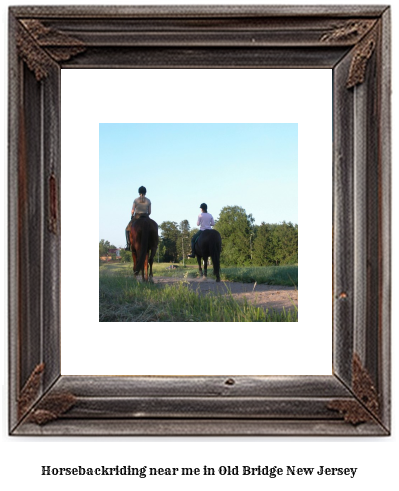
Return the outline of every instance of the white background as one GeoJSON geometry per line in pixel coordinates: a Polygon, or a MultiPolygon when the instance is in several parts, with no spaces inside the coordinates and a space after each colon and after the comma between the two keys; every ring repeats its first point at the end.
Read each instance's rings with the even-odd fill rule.
{"type": "MultiPolygon", "coordinates": [[[[238,490],[245,486],[252,490],[271,489],[275,490],[295,488],[301,490],[347,490],[370,489],[385,486],[390,490],[398,487],[397,460],[399,449],[397,434],[397,364],[395,358],[397,351],[397,335],[394,328],[398,320],[395,310],[393,316],[393,372],[394,376],[393,393],[393,435],[388,438],[258,438],[85,438],[78,437],[62,438],[10,438],[7,434],[7,369],[6,330],[2,336],[4,359],[2,366],[2,391],[1,468],[0,479],[4,489],[66,490],[72,488],[82,490],[92,486],[99,490],[107,490],[111,487],[121,490],[142,489],[154,490],[159,488],[180,490],[227,487],[238,490]],[[59,467],[84,466],[118,465],[165,467],[201,467],[207,465],[217,468],[222,465],[266,465],[316,467],[320,465],[335,467],[358,467],[355,479],[347,477],[288,477],[273,479],[258,477],[171,477],[141,479],[124,477],[101,477],[95,478],[73,477],[44,477],[40,475],[42,464],[59,467]]],[[[4,163],[6,160],[6,82],[7,3],[2,4],[3,75],[3,112],[1,137],[4,163]]],[[[397,295],[396,258],[394,254],[394,276],[393,305],[397,295]]],[[[393,224],[398,218],[398,203],[393,192],[393,224]]],[[[393,251],[395,251],[398,237],[397,227],[393,228],[393,251]]],[[[394,93],[394,132],[396,127],[397,101],[394,93]]],[[[397,189],[397,174],[393,165],[394,189],[397,189]]],[[[5,195],[3,219],[6,232],[6,199],[5,195]]],[[[5,235],[2,242],[6,264],[6,239],[5,235]]],[[[394,9],[393,22],[395,27],[399,20],[394,9]]],[[[218,4],[244,3],[220,0],[218,4]]],[[[393,79],[395,88],[397,70],[394,66],[393,79]]],[[[393,30],[395,54],[397,45],[394,28],[393,30]]],[[[8,181],[4,170],[4,187],[8,181]]],[[[396,149],[394,145],[393,162],[395,162],[396,149]]],[[[325,2],[318,1],[306,3],[320,4],[325,2]]],[[[373,4],[386,3],[373,0],[373,4]]],[[[15,1],[13,5],[27,3],[15,1]]],[[[7,304],[4,296],[4,309],[7,304]]],[[[4,325],[7,318],[4,313],[4,325]]],[[[258,3],[254,0],[250,4],[258,3]]]]}
{"type": "Polygon", "coordinates": [[[149,375],[265,375],[331,375],[332,357],[331,314],[331,255],[325,253],[331,249],[332,160],[332,70],[63,70],[61,82],[62,92],[61,120],[62,134],[62,250],[69,250],[71,237],[84,245],[85,254],[84,269],[85,281],[76,281],[82,264],[70,255],[62,255],[61,280],[62,374],[118,375],[122,374],[149,375]],[[98,262],[96,256],[88,251],[97,251],[98,231],[91,217],[98,216],[99,123],[151,123],[221,123],[226,121],[230,123],[298,123],[299,147],[299,323],[217,323],[98,323],[98,262]]]}

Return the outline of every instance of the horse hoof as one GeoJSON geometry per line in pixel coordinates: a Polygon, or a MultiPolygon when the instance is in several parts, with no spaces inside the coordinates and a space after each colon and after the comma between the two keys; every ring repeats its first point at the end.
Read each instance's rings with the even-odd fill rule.
{"type": "Polygon", "coordinates": [[[220,282],[221,281],[219,277],[218,279],[217,277],[216,282],[220,282]]]}

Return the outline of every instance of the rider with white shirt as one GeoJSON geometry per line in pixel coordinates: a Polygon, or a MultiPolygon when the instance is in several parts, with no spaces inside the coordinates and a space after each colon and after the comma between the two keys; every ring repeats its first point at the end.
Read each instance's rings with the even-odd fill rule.
{"type": "Polygon", "coordinates": [[[202,232],[202,231],[206,230],[211,229],[211,227],[215,225],[214,219],[212,215],[207,212],[207,204],[203,203],[200,206],[201,212],[197,220],[197,226],[200,226],[200,230],[192,237],[191,241],[191,245],[192,253],[187,257],[191,258],[195,258],[195,243],[198,238],[202,232]]]}

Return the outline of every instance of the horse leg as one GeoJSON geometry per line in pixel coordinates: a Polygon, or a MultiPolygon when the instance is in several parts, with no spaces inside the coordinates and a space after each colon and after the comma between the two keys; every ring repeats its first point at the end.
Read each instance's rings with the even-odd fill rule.
{"type": "Polygon", "coordinates": [[[137,259],[137,255],[136,251],[132,251],[133,263],[133,272],[135,276],[137,276],[136,271],[135,273],[136,269],[137,259]]]}
{"type": "Polygon", "coordinates": [[[142,273],[143,280],[144,282],[144,272],[145,274],[145,281],[148,282],[148,254],[147,252],[145,259],[144,265],[142,273]]]}
{"type": "Polygon", "coordinates": [[[202,278],[203,274],[203,273],[201,265],[201,257],[197,255],[197,260],[199,268],[199,273],[202,278]]]}
{"type": "Polygon", "coordinates": [[[207,277],[207,269],[208,257],[206,256],[203,258],[204,262],[204,276],[207,277]]]}
{"type": "Polygon", "coordinates": [[[149,259],[149,264],[150,268],[149,279],[151,283],[153,280],[153,273],[152,269],[153,265],[153,261],[155,256],[156,250],[157,248],[156,247],[151,249],[151,253],[149,259]]]}

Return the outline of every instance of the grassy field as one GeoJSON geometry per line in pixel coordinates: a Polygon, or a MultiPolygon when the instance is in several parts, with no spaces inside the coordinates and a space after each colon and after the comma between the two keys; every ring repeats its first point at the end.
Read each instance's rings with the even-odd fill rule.
{"type": "Polygon", "coordinates": [[[295,265],[289,265],[287,266],[250,267],[232,268],[234,267],[223,268],[222,271],[221,278],[225,280],[249,283],[257,282],[259,284],[294,286],[298,286],[298,267],[295,265]]]}
{"type": "MultiPolygon", "coordinates": [[[[246,302],[238,302],[230,295],[210,295],[202,296],[191,290],[184,283],[186,278],[197,276],[197,269],[192,267],[167,270],[169,264],[161,263],[154,264],[154,275],[159,276],[176,277],[182,280],[176,284],[162,286],[149,283],[140,283],[135,280],[132,273],[132,264],[109,263],[100,266],[100,290],[99,294],[100,308],[100,322],[155,322],[159,321],[176,322],[221,322],[225,321],[236,322],[296,322],[298,318],[296,309],[280,312],[271,311],[256,307],[246,302]]],[[[249,278],[254,278],[258,283],[274,281],[281,277],[277,272],[254,271],[268,268],[230,268],[222,271],[222,279],[236,278],[235,281],[255,281],[249,278]],[[252,272],[240,271],[248,269],[252,272]]],[[[295,266],[289,273],[284,274],[290,277],[294,276],[295,266]]],[[[209,278],[212,271],[208,270],[209,278]]],[[[283,284],[274,282],[269,284],[283,284]]]]}
{"type": "MultiPolygon", "coordinates": [[[[221,268],[221,279],[227,281],[234,281],[248,283],[252,283],[288,286],[298,286],[298,266],[294,265],[286,266],[248,267],[233,268],[233,267],[221,268]]],[[[171,265],[168,263],[154,263],[153,268],[153,272],[155,276],[182,278],[196,278],[198,275],[198,266],[191,265],[184,267],[181,265],[175,265],[177,269],[167,269],[171,265]]],[[[126,274],[132,274],[133,263],[108,263],[100,267],[100,272],[108,272],[126,274]]],[[[213,267],[208,267],[208,276],[213,279],[213,267]]]]}

